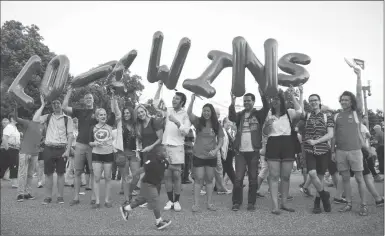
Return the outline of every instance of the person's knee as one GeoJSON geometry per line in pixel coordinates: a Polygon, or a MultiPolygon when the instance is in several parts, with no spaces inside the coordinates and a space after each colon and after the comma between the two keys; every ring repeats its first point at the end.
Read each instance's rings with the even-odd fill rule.
{"type": "Polygon", "coordinates": [[[174,180],[178,180],[182,178],[181,177],[180,172],[176,171],[173,171],[172,174],[174,180]]]}
{"type": "Polygon", "coordinates": [[[311,178],[314,179],[318,177],[317,172],[317,171],[313,169],[314,170],[309,170],[309,172],[308,173],[311,178]]]}
{"type": "Polygon", "coordinates": [[[195,178],[194,182],[200,185],[203,185],[204,181],[204,178],[202,177],[195,177],[195,178]]]}
{"type": "Polygon", "coordinates": [[[274,182],[278,182],[280,177],[280,176],[271,172],[269,174],[269,180],[274,182]]]}
{"type": "Polygon", "coordinates": [[[204,178],[204,180],[207,186],[208,185],[213,184],[213,179],[215,178],[211,177],[213,178],[204,178]]]}
{"type": "Polygon", "coordinates": [[[344,171],[342,172],[341,173],[342,177],[342,181],[345,182],[349,182],[351,177],[350,172],[348,171],[344,171]]]}
{"type": "Polygon", "coordinates": [[[364,183],[363,172],[359,171],[361,172],[354,172],[355,178],[357,182],[357,183],[361,184],[364,183]]]}
{"type": "Polygon", "coordinates": [[[95,175],[94,178],[95,183],[100,183],[101,177],[100,175],[95,175]]]}
{"type": "Polygon", "coordinates": [[[75,172],[75,176],[77,177],[81,177],[81,176],[83,172],[84,171],[80,170],[76,169],[75,172]]]}

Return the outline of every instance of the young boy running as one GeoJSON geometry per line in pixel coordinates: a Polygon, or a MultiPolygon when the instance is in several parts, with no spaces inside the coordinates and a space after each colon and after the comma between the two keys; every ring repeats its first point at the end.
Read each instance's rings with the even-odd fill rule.
{"type": "Polygon", "coordinates": [[[119,208],[122,216],[125,221],[127,222],[130,211],[139,206],[145,203],[148,203],[148,208],[153,211],[155,216],[156,222],[156,227],[160,230],[165,228],[171,224],[171,220],[162,220],[160,210],[161,210],[160,199],[160,194],[161,182],[164,176],[164,172],[168,168],[173,171],[181,171],[173,166],[169,165],[169,163],[164,157],[159,155],[151,156],[144,164],[134,175],[139,175],[144,172],[145,174],[142,180],[139,196],[133,201],[129,204],[124,204],[119,208]]]}

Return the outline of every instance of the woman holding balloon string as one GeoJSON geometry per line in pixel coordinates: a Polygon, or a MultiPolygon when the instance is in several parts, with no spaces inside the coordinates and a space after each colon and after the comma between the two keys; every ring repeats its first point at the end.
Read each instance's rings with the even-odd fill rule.
{"type": "Polygon", "coordinates": [[[266,123],[263,129],[263,133],[268,136],[266,147],[266,152],[265,156],[269,167],[269,184],[273,207],[272,213],[278,215],[281,213],[278,205],[278,199],[279,179],[281,179],[281,188],[280,188],[282,196],[281,201],[281,209],[290,212],[294,212],[295,210],[287,206],[287,200],[290,183],[290,177],[295,159],[295,149],[292,135],[291,134],[292,128],[291,121],[299,119],[302,113],[302,109],[295,97],[293,88],[289,87],[289,99],[291,99],[294,105],[295,110],[286,108],[286,103],[281,89],[278,94],[279,95],[273,97],[271,101],[271,115],[266,119],[266,123]]]}
{"type": "Polygon", "coordinates": [[[195,212],[199,211],[199,201],[200,191],[204,182],[206,183],[207,199],[207,209],[213,211],[217,210],[216,209],[212,202],[214,172],[217,164],[217,153],[223,145],[223,139],[224,135],[223,130],[219,123],[214,107],[209,103],[204,105],[202,109],[202,114],[199,118],[192,113],[194,101],[195,101],[195,94],[192,94],[191,101],[187,111],[191,122],[196,129],[196,140],[194,144],[193,151],[194,183],[194,203],[192,207],[192,211],[195,212]]]}

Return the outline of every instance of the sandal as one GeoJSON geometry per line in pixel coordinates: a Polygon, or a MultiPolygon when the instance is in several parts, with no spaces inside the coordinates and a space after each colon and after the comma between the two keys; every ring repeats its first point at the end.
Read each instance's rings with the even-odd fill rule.
{"type": "Polygon", "coordinates": [[[348,202],[344,207],[339,210],[339,212],[347,212],[352,210],[352,203],[350,202],[348,202]]]}

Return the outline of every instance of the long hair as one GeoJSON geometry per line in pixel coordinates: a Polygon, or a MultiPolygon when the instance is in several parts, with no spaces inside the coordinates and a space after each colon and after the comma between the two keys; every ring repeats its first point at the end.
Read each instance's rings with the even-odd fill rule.
{"type": "Polygon", "coordinates": [[[122,123],[125,125],[129,124],[130,125],[134,126],[135,121],[134,116],[134,109],[133,109],[130,107],[124,107],[122,111],[122,123]],[[130,118],[127,122],[127,120],[125,120],[124,115],[125,110],[128,110],[130,114],[130,118]]]}
{"type": "Polygon", "coordinates": [[[135,131],[138,138],[139,138],[143,137],[141,135],[141,124],[143,123],[142,121],[138,121],[138,109],[141,108],[146,112],[146,116],[150,118],[149,113],[145,106],[141,104],[140,104],[136,106],[134,110],[134,115],[135,131]]]}
{"type": "Polygon", "coordinates": [[[218,117],[217,116],[214,108],[212,104],[208,103],[204,105],[202,109],[202,114],[200,118],[199,119],[199,123],[197,129],[197,131],[201,131],[203,127],[206,127],[206,120],[203,116],[203,108],[207,107],[211,110],[211,114],[210,121],[215,134],[218,135],[219,130],[220,126],[218,121],[218,117]]]}
{"type": "MultiPolygon", "coordinates": [[[[278,96],[278,97],[280,101],[280,114],[281,112],[280,116],[286,115],[286,110],[287,110],[285,101],[284,97],[283,92],[284,91],[280,90],[277,96],[278,96]]],[[[271,111],[272,115],[276,115],[277,112],[274,107],[271,107],[271,111]]]]}
{"type": "Polygon", "coordinates": [[[349,96],[351,101],[351,109],[354,111],[358,110],[357,109],[357,102],[356,97],[352,92],[348,91],[344,91],[340,97],[339,102],[341,102],[342,97],[345,96],[349,96]]]}

